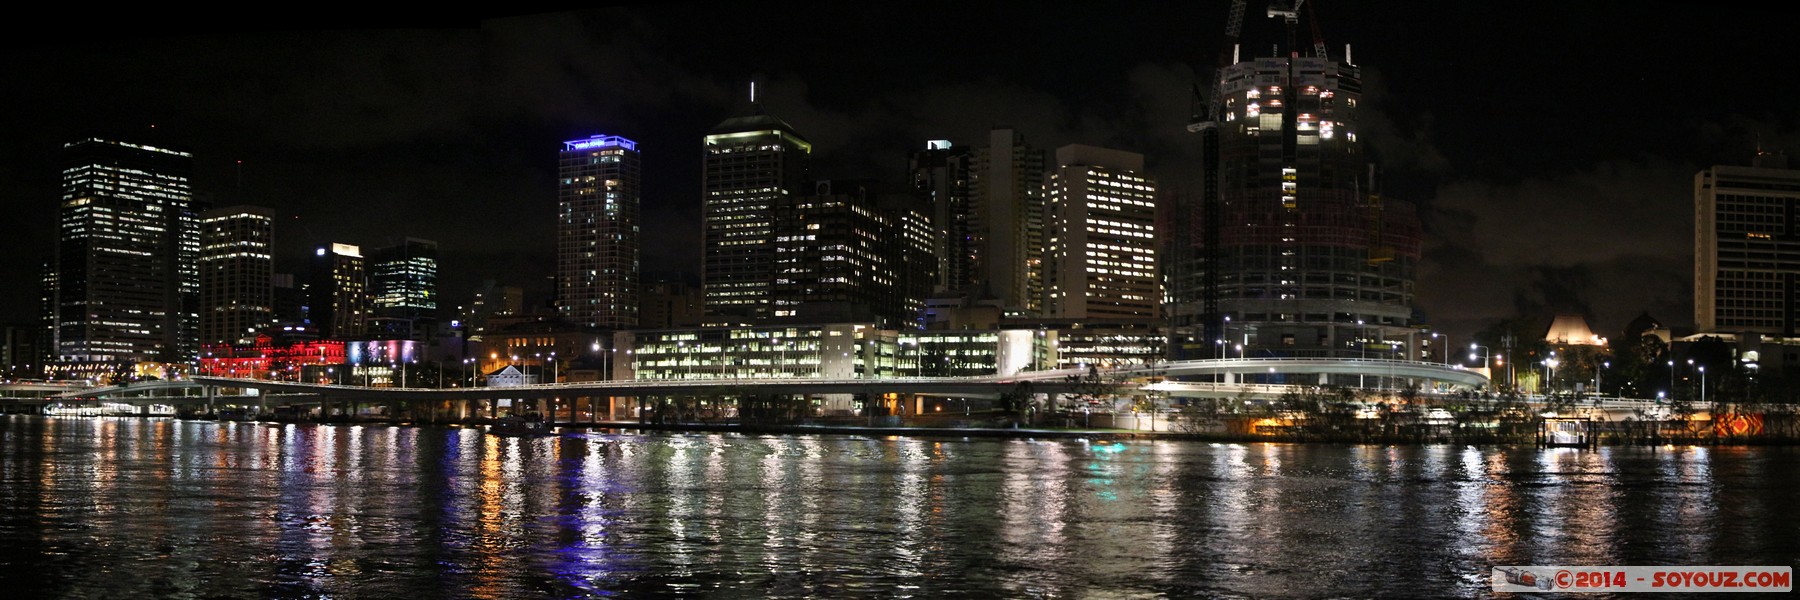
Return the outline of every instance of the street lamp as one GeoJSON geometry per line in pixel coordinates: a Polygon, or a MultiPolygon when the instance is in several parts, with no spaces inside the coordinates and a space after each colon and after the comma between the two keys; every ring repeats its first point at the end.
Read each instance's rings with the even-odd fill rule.
{"type": "MultiPolygon", "coordinates": [[[[599,365],[599,377],[602,380],[612,380],[612,375],[608,375],[607,371],[612,367],[612,353],[607,353],[607,359],[599,365]]],[[[590,350],[594,351],[594,359],[599,360],[599,342],[597,338],[593,346],[589,346],[590,350]]]]}
{"type": "Polygon", "coordinates": [[[1221,346],[1220,351],[1221,356],[1225,354],[1229,346],[1225,346],[1225,340],[1227,340],[1231,337],[1230,334],[1231,315],[1224,315],[1221,330],[1223,337],[1220,341],[1221,346]]]}
{"type": "Polygon", "coordinates": [[[1479,357],[1481,361],[1479,365],[1483,368],[1488,367],[1491,359],[1491,348],[1471,342],[1470,347],[1469,361],[1475,361],[1479,357]],[[1480,353],[1476,353],[1479,349],[1480,353]]]}
{"type": "MultiPolygon", "coordinates": [[[[1448,367],[1449,363],[1448,356],[1452,345],[1450,333],[1441,333],[1444,341],[1442,350],[1444,364],[1448,367]]],[[[1440,334],[1438,332],[1434,332],[1434,338],[1440,334]]]]}
{"type": "Polygon", "coordinates": [[[1357,334],[1357,343],[1359,347],[1360,354],[1359,358],[1366,359],[1366,343],[1364,339],[1364,333],[1363,328],[1365,320],[1359,319],[1356,322],[1358,327],[1357,334]]]}
{"type": "Polygon", "coordinates": [[[1671,396],[1674,394],[1675,386],[1675,363],[1672,359],[1667,361],[1667,365],[1670,370],[1670,381],[1669,392],[1671,396]]]}
{"type": "Polygon", "coordinates": [[[1698,369],[1701,376],[1702,382],[1700,389],[1700,402],[1703,406],[1706,402],[1705,398],[1706,392],[1706,369],[1704,365],[1700,365],[1698,369]]]}
{"type": "MultiPolygon", "coordinates": [[[[1686,359],[1687,366],[1689,366],[1691,372],[1695,364],[1693,359],[1686,359]]],[[[1693,396],[1690,394],[1690,398],[1693,396]]]]}
{"type": "Polygon", "coordinates": [[[1610,361],[1603,361],[1601,364],[1599,369],[1596,369],[1594,390],[1596,398],[1601,396],[1601,389],[1602,373],[1605,368],[1610,368],[1610,361]]]}
{"type": "Polygon", "coordinates": [[[1547,369],[1546,374],[1546,390],[1550,389],[1551,385],[1550,383],[1554,378],[1554,368],[1558,365],[1558,361],[1554,358],[1548,358],[1543,361],[1547,369]]]}

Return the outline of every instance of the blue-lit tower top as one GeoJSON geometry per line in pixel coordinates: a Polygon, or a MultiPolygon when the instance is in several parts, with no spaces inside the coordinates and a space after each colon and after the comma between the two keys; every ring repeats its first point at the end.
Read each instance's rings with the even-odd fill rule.
{"type": "Polygon", "coordinates": [[[637,142],[628,139],[621,136],[605,135],[595,135],[588,138],[564,141],[564,152],[592,150],[607,148],[619,148],[635,152],[637,148],[637,142]]]}
{"type": "Polygon", "coordinates": [[[566,141],[559,156],[558,191],[557,294],[559,310],[568,321],[591,327],[610,329],[635,327],[638,323],[640,254],[639,225],[641,167],[637,143],[621,136],[595,135],[588,138],[566,141]]]}

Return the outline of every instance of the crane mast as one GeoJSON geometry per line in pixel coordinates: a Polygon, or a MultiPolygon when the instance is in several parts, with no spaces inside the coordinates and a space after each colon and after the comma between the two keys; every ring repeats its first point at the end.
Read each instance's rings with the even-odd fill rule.
{"type": "MultiPolygon", "coordinates": [[[[1223,317],[1219,309],[1220,204],[1220,137],[1226,111],[1222,72],[1235,61],[1235,47],[1240,36],[1247,0],[1232,0],[1215,65],[1204,97],[1199,86],[1195,85],[1195,109],[1187,127],[1188,131],[1201,134],[1202,140],[1202,164],[1200,250],[1197,262],[1200,270],[1200,287],[1202,346],[1210,352],[1221,352],[1224,335],[1223,317]]],[[[1223,356],[1210,354],[1209,358],[1219,358],[1223,356]]]]}

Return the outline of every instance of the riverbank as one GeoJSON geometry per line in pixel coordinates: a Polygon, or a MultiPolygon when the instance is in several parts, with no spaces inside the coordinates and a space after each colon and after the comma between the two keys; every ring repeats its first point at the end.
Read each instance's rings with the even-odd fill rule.
{"type": "MultiPolygon", "coordinates": [[[[1561,438],[1544,430],[1543,420],[1522,421],[1509,427],[1461,429],[1451,426],[1420,426],[1408,428],[1369,427],[1344,430],[1316,430],[1292,427],[1274,427],[1258,431],[1254,425],[1211,428],[1205,431],[1159,431],[1073,427],[991,427],[969,426],[964,422],[956,426],[868,425],[837,423],[640,422],[632,419],[553,423],[553,427],[562,431],[598,429],[612,430],[729,433],[752,435],[832,435],[877,437],[966,438],[1129,440],[1178,440],[1223,443],[1249,443],[1256,442],[1344,444],[1427,445],[1431,444],[1563,446],[1567,447],[1697,445],[1702,446],[1771,446],[1800,445],[1800,441],[1790,436],[1757,435],[1753,436],[1713,435],[1714,427],[1693,428],[1683,425],[1657,426],[1661,423],[1599,423],[1584,436],[1561,438]]],[[[444,427],[490,425],[490,419],[474,419],[465,423],[447,424],[371,417],[339,418],[329,420],[293,419],[226,419],[241,422],[338,424],[444,427]]],[[[197,420],[219,420],[191,415],[182,418],[197,420]]]]}
{"type": "Polygon", "coordinates": [[[1540,438],[1535,430],[1504,434],[1483,431],[1465,434],[1450,432],[1394,432],[1390,433],[1342,432],[1328,434],[1292,433],[1269,434],[1222,432],[1158,431],[1080,428],[1046,428],[898,427],[802,424],[741,426],[736,424],[642,424],[635,421],[612,421],[563,427],[657,431],[720,432],[750,434],[886,436],[918,437],[1124,440],[1176,440],[1229,443],[1407,444],[1528,445],[1575,447],[1692,445],[1715,446],[1775,446],[1800,445],[1800,440],[1768,437],[1680,435],[1653,435],[1639,431],[1635,434],[1597,435],[1589,440],[1557,442],[1540,438]]]}

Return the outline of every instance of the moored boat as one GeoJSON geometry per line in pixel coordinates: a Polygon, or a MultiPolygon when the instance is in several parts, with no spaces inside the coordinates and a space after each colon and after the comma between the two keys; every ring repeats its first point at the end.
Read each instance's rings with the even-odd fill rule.
{"type": "Polygon", "coordinates": [[[515,416],[507,416],[496,420],[488,429],[488,433],[495,435],[507,437],[528,437],[550,435],[555,435],[549,424],[540,418],[515,416]]]}

